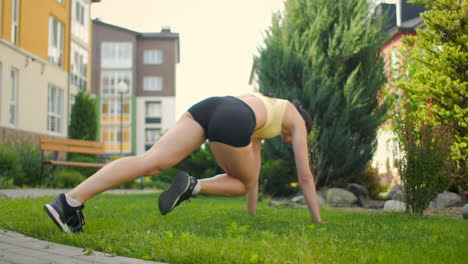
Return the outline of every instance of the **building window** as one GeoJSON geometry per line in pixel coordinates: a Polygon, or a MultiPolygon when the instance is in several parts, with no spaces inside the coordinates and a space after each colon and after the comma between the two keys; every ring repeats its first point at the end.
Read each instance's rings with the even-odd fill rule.
{"type": "Polygon", "coordinates": [[[88,60],[88,55],[86,50],[73,43],[72,44],[72,52],[73,56],[71,58],[71,81],[72,85],[84,91],[87,90],[87,82],[88,60]]]}
{"type": "Polygon", "coordinates": [[[75,5],[75,21],[80,24],[84,26],[85,20],[85,8],[81,3],[77,1],[75,5]]]}
{"type": "Polygon", "coordinates": [[[19,38],[19,10],[20,0],[13,0],[12,6],[12,10],[11,37],[11,42],[14,44],[18,44],[19,38]]]}
{"type": "Polygon", "coordinates": [[[12,69],[10,74],[11,80],[10,94],[9,107],[9,123],[12,125],[16,125],[17,119],[17,110],[18,106],[17,105],[18,99],[19,79],[19,71],[16,69],[12,69]]]}
{"type": "Polygon", "coordinates": [[[50,63],[58,67],[62,67],[63,63],[62,61],[63,53],[63,39],[64,29],[63,24],[53,17],[51,16],[49,19],[49,40],[48,59],[50,63]]]}
{"type": "Polygon", "coordinates": [[[153,76],[151,77],[144,77],[144,90],[147,91],[161,91],[163,87],[163,81],[162,77],[157,77],[153,76]]]}
{"type": "Polygon", "coordinates": [[[393,79],[394,79],[398,78],[399,74],[399,64],[398,51],[397,47],[393,47],[390,53],[390,60],[389,58],[390,64],[390,72],[393,79]]]}
{"type": "Polygon", "coordinates": [[[58,133],[62,132],[63,106],[63,93],[62,89],[60,89],[49,84],[48,91],[48,107],[47,130],[49,131],[58,133]]]}
{"type": "Polygon", "coordinates": [[[120,42],[102,42],[101,68],[132,68],[132,44],[125,42],[118,43],[120,42]]]}
{"type": "Polygon", "coordinates": [[[126,122],[127,124],[130,113],[130,100],[127,98],[123,99],[122,102],[118,99],[116,98],[112,98],[114,99],[103,99],[102,106],[102,117],[105,118],[113,118],[115,117],[114,121],[116,121],[120,122],[120,114],[122,114],[125,119],[125,124],[126,122]]]}
{"type": "Polygon", "coordinates": [[[160,139],[161,135],[161,131],[160,129],[148,128],[146,129],[145,130],[145,151],[149,150],[153,145],[154,143],[160,139]]]}
{"type": "Polygon", "coordinates": [[[118,84],[121,82],[125,82],[128,86],[128,88],[127,93],[123,94],[124,96],[126,95],[130,95],[131,93],[131,72],[129,71],[102,71],[101,74],[101,92],[102,96],[120,96],[120,94],[118,88],[118,84]]]}
{"type": "Polygon", "coordinates": [[[65,0],[57,0],[57,2],[63,5],[65,5],[65,0]]]}
{"type": "Polygon", "coordinates": [[[144,56],[143,61],[144,59],[144,64],[162,64],[163,62],[163,52],[160,50],[145,50],[144,52],[144,56]]]}
{"type": "Polygon", "coordinates": [[[145,123],[148,124],[159,124],[161,123],[162,109],[162,105],[160,101],[156,101],[152,102],[146,102],[145,109],[145,123]]]}
{"type": "Polygon", "coordinates": [[[101,128],[101,138],[106,147],[106,150],[110,152],[119,152],[122,146],[122,151],[127,152],[131,152],[130,137],[130,127],[123,127],[121,131],[120,126],[106,126],[101,128]]]}

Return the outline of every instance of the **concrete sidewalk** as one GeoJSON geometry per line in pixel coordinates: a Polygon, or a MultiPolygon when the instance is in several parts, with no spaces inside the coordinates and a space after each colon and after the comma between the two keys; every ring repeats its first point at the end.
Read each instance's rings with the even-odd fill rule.
{"type": "Polygon", "coordinates": [[[88,264],[92,263],[101,264],[157,264],[155,263],[163,264],[160,262],[146,261],[142,260],[118,256],[95,251],[91,253],[83,249],[35,239],[13,231],[5,230],[0,230],[0,264],[82,264],[88,264]]]}

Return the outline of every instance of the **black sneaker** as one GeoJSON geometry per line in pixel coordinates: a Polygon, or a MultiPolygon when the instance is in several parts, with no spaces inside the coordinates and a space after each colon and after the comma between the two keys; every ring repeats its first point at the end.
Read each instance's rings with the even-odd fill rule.
{"type": "Polygon", "coordinates": [[[82,227],[85,223],[82,211],[84,208],[84,204],[77,207],[73,207],[68,204],[66,200],[65,194],[62,193],[58,196],[50,203],[44,205],[44,209],[57,226],[62,230],[67,233],[72,232],[81,232],[83,231],[82,227]]]}
{"type": "Polygon", "coordinates": [[[177,174],[172,183],[170,187],[160,195],[158,203],[159,209],[162,215],[164,215],[170,212],[183,201],[188,199],[191,197],[195,197],[192,192],[198,181],[196,178],[189,176],[187,172],[182,172],[177,174]]]}

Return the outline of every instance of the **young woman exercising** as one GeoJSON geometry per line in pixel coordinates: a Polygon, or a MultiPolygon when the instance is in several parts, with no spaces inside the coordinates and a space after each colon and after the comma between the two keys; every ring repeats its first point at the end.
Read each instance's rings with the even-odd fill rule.
{"type": "Polygon", "coordinates": [[[208,139],[210,143],[210,147],[216,161],[225,173],[210,178],[198,180],[185,173],[180,173],[175,177],[171,186],[161,194],[158,203],[160,212],[164,215],[171,211],[181,202],[198,193],[223,196],[239,196],[247,194],[247,212],[255,215],[258,192],[258,183],[261,166],[261,139],[281,135],[284,142],[292,145],[299,181],[312,219],[317,222],[321,221],[313,175],[309,166],[307,139],[311,125],[310,115],[301,106],[299,100],[290,101],[265,96],[259,93],[251,93],[239,96],[210,97],[194,105],[156,142],[152,148],[142,155],[122,158],[108,164],[66,194],[61,194],[50,203],[44,205],[45,210],[60,229],[66,232],[81,232],[84,221],[82,213],[86,201],[102,192],[139,177],[156,174],[177,164],[201,145],[208,139]]]}

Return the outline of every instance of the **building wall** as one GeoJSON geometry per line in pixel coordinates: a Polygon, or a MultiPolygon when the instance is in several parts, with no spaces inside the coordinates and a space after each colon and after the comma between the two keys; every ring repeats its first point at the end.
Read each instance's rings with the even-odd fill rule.
{"type": "MultiPolygon", "coordinates": [[[[100,123],[100,140],[105,143],[107,154],[119,154],[121,148],[123,154],[142,154],[145,150],[145,129],[149,128],[164,131],[174,124],[175,120],[175,65],[178,61],[178,34],[164,33],[169,39],[156,33],[140,33],[95,20],[93,24],[93,49],[92,82],[93,92],[99,100],[101,116],[100,123]],[[103,52],[103,43],[123,43],[131,43],[132,62],[130,68],[114,68],[110,65],[103,67],[102,58],[103,52]],[[120,103],[120,95],[115,93],[111,96],[104,94],[104,72],[131,72],[128,93],[123,95],[122,99],[124,106],[120,103]],[[147,101],[156,101],[161,102],[162,110],[161,123],[145,123],[145,106],[147,101]],[[163,64],[153,65],[143,64],[144,54],[145,49],[157,49],[163,51],[163,64]],[[144,76],[158,76],[163,77],[163,86],[161,91],[143,91],[143,80],[144,76]],[[110,112],[108,105],[113,103],[115,107],[124,109],[121,122],[119,110],[110,112]],[[123,140],[117,139],[116,134],[123,134],[123,140]]],[[[117,88],[116,82],[110,86],[117,88]]]]}
{"type": "Polygon", "coordinates": [[[116,154],[120,153],[121,146],[123,153],[131,153],[134,145],[132,123],[133,108],[134,82],[135,71],[136,35],[129,31],[98,22],[93,22],[93,50],[92,81],[92,92],[98,96],[100,107],[100,133],[99,138],[105,145],[106,152],[116,154]],[[129,113],[122,116],[122,131],[125,136],[122,144],[117,140],[115,140],[115,133],[120,133],[121,122],[120,115],[116,114],[109,118],[103,114],[103,105],[105,101],[112,100],[118,103],[121,99],[118,97],[105,97],[102,93],[102,71],[117,72],[130,71],[132,76],[128,87],[129,91],[122,99],[129,104],[129,113]],[[102,42],[122,42],[131,43],[132,47],[132,65],[128,68],[103,68],[101,63],[102,49],[102,42]]]}
{"type": "MultiPolygon", "coordinates": [[[[391,129],[391,120],[387,120],[387,123],[379,129],[377,139],[378,143],[376,151],[372,162],[373,166],[377,168],[379,173],[383,176],[382,180],[384,184],[390,185],[401,182],[398,175],[397,158],[399,156],[396,136],[391,129]]],[[[392,81],[392,74],[400,74],[400,66],[402,62],[401,51],[404,36],[409,35],[414,35],[414,32],[398,32],[384,44],[381,51],[381,55],[385,60],[385,73],[389,81],[387,85],[386,89],[392,92],[396,93],[400,92],[392,81]]]]}
{"type": "Polygon", "coordinates": [[[66,44],[70,43],[70,12],[71,0],[65,1],[65,5],[60,4],[55,0],[43,0],[39,1],[35,0],[20,0],[20,26],[19,43],[22,48],[34,54],[47,61],[48,59],[48,46],[49,42],[48,38],[49,34],[49,16],[52,16],[62,23],[64,27],[64,48],[63,52],[64,56],[62,69],[68,72],[70,63],[69,58],[69,52],[70,46],[66,44]]]}
{"type": "Polygon", "coordinates": [[[146,129],[160,129],[162,135],[170,128],[175,124],[175,111],[176,107],[175,102],[175,97],[137,97],[136,104],[137,109],[136,110],[136,155],[141,154],[146,151],[145,147],[146,139],[145,133],[146,129]],[[157,124],[148,124],[145,122],[146,116],[146,102],[153,102],[157,101],[161,102],[163,116],[162,114],[161,123],[157,124]]]}
{"type": "MultiPolygon", "coordinates": [[[[133,51],[133,55],[134,59],[135,57],[136,36],[132,33],[126,30],[121,29],[117,29],[103,24],[94,22],[93,24],[92,41],[92,56],[93,60],[92,69],[92,93],[95,94],[100,95],[101,79],[101,46],[102,42],[128,42],[132,43],[133,51]]],[[[135,75],[135,70],[133,67],[132,69],[133,75],[135,75]]],[[[133,84],[131,88],[133,89],[133,84]]]]}
{"type": "MultiPolygon", "coordinates": [[[[65,0],[64,6],[55,0],[19,0],[19,26],[18,41],[15,45],[11,40],[12,24],[12,14],[13,0],[0,0],[0,86],[0,127],[16,130],[34,135],[48,135],[62,137],[66,137],[69,119],[70,107],[69,103],[71,90],[69,74],[70,67],[71,27],[71,14],[72,0],[65,0]],[[49,17],[53,17],[63,25],[63,37],[62,66],[58,67],[48,63],[49,51],[49,17]],[[52,132],[47,130],[48,114],[48,100],[49,84],[62,91],[61,112],[61,132],[52,132]],[[11,81],[10,72],[12,68],[18,70],[19,83],[17,99],[16,124],[12,126],[9,122],[9,102],[11,94],[11,81]]],[[[91,1],[85,0],[77,0],[87,3],[87,16],[89,20],[89,9],[91,1]]],[[[80,45],[86,44],[86,41],[81,41],[80,45]]],[[[84,45],[83,48],[87,50],[88,46],[84,45]]]]}
{"type": "Polygon", "coordinates": [[[139,96],[175,96],[175,66],[177,62],[176,57],[176,41],[169,39],[139,39],[136,54],[136,64],[138,68],[136,72],[136,94],[139,96]],[[149,65],[143,63],[144,50],[150,49],[154,49],[156,48],[163,51],[163,64],[149,65]],[[163,87],[162,91],[144,91],[143,86],[143,78],[146,76],[152,76],[157,75],[163,78],[163,87]]]}
{"type": "MultiPolygon", "coordinates": [[[[1,102],[0,107],[0,126],[15,128],[41,134],[55,134],[47,131],[47,107],[48,85],[51,84],[58,88],[62,89],[65,95],[67,88],[68,75],[59,69],[50,65],[45,61],[38,59],[33,60],[30,56],[20,52],[9,46],[4,43],[0,43],[0,61],[2,70],[0,98],[1,102]],[[19,86],[17,100],[17,123],[13,126],[9,124],[9,99],[11,96],[11,83],[10,72],[12,68],[19,70],[19,86]]],[[[62,133],[58,134],[64,136],[67,134],[67,128],[64,124],[62,128],[62,133]]],[[[67,109],[63,105],[63,113],[64,117],[68,115],[67,109]]]]}

